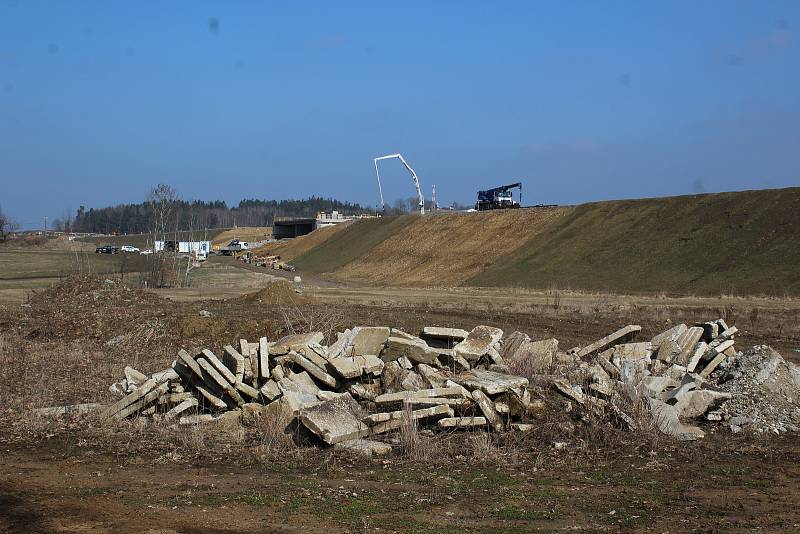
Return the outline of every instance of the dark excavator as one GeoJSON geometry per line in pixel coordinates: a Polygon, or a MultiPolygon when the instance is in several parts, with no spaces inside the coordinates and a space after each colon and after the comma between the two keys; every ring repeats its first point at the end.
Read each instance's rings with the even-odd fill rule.
{"type": "Polygon", "coordinates": [[[478,191],[478,199],[474,208],[479,211],[499,209],[511,209],[520,208],[522,200],[522,182],[506,185],[482,191],[478,191]],[[512,189],[519,188],[519,199],[516,203],[513,198],[512,189]]]}

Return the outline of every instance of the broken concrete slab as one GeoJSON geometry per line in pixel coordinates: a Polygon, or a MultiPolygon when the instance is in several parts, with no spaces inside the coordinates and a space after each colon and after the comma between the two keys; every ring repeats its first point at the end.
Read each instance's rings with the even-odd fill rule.
{"type": "Polygon", "coordinates": [[[202,352],[204,359],[209,362],[220,375],[222,375],[229,384],[235,384],[236,380],[235,374],[231,372],[213,352],[205,348],[202,352]]]}
{"type": "Polygon", "coordinates": [[[513,359],[513,355],[517,352],[522,344],[530,341],[530,337],[526,334],[518,331],[514,331],[501,340],[501,345],[500,354],[503,359],[513,359]]]}
{"type": "Polygon", "coordinates": [[[259,359],[259,375],[261,379],[270,379],[269,354],[269,343],[267,337],[261,337],[259,340],[259,347],[258,351],[259,359]]]}
{"type": "MultiPolygon", "coordinates": [[[[121,420],[142,410],[149,404],[154,401],[160,396],[167,392],[169,387],[168,383],[165,382],[160,384],[136,401],[112,415],[113,418],[121,420]]],[[[141,390],[141,387],[137,392],[141,390]]]]}
{"type": "Polygon", "coordinates": [[[334,445],[334,450],[344,451],[356,453],[367,457],[378,456],[382,456],[388,454],[392,451],[391,445],[373,440],[359,439],[344,441],[334,445]]]}
{"type": "Polygon", "coordinates": [[[353,328],[346,345],[344,349],[347,356],[379,355],[383,349],[390,335],[390,328],[386,327],[358,326],[353,328]]]}
{"type": "Polygon", "coordinates": [[[711,374],[727,357],[724,353],[719,353],[707,364],[699,374],[703,378],[708,378],[711,374]]]}
{"type": "Polygon", "coordinates": [[[424,390],[408,391],[404,391],[393,393],[382,394],[375,398],[376,404],[391,404],[400,403],[408,399],[415,398],[431,398],[435,397],[454,398],[458,398],[463,399],[463,389],[456,387],[448,387],[444,388],[435,388],[424,390]]]}
{"type": "Polygon", "coordinates": [[[674,363],[682,366],[686,366],[693,355],[695,350],[703,337],[704,329],[701,327],[694,326],[690,328],[677,340],[680,347],[680,352],[673,360],[674,363]]]}
{"type": "Polygon", "coordinates": [[[687,330],[687,325],[681,323],[655,336],[651,339],[651,343],[654,348],[660,347],[664,341],[672,341],[677,342],[680,337],[684,335],[687,330]]]}
{"type": "Polygon", "coordinates": [[[82,415],[93,412],[104,407],[103,405],[98,403],[85,403],[66,406],[59,406],[35,409],[33,412],[38,416],[47,417],[67,417],[77,415],[82,415]]]}
{"type": "Polygon", "coordinates": [[[242,381],[244,377],[245,363],[245,359],[235,348],[230,345],[225,345],[223,348],[223,362],[226,366],[234,375],[236,381],[242,381]]]}
{"type": "Polygon", "coordinates": [[[351,379],[360,377],[363,374],[364,370],[363,366],[356,361],[354,357],[339,356],[338,357],[332,358],[328,361],[333,370],[337,374],[344,379],[351,379]]]}
{"type": "Polygon", "coordinates": [[[448,353],[439,352],[439,361],[442,367],[449,369],[454,372],[467,371],[472,367],[467,360],[460,356],[455,356],[452,352],[448,353]]]}
{"type": "Polygon", "coordinates": [[[504,358],[509,361],[516,362],[525,362],[527,367],[531,373],[538,374],[543,374],[548,372],[553,364],[555,355],[558,351],[558,340],[553,338],[544,340],[532,341],[525,341],[519,344],[516,350],[512,352],[506,352],[504,358]]]}
{"type": "Polygon", "coordinates": [[[674,406],[680,418],[689,419],[701,417],[711,410],[719,406],[732,397],[731,393],[720,392],[709,390],[693,390],[686,393],[674,406]]]}
{"type": "Polygon", "coordinates": [[[300,373],[290,373],[285,379],[295,383],[301,391],[303,391],[311,395],[318,396],[320,389],[318,385],[313,380],[306,370],[300,373]]]}
{"type": "Polygon", "coordinates": [[[656,399],[648,399],[652,416],[654,421],[662,433],[682,441],[692,441],[704,437],[704,432],[700,429],[696,427],[682,424],[678,418],[677,412],[674,407],[656,399]]]}
{"type": "Polygon", "coordinates": [[[503,426],[503,422],[494,405],[490,399],[486,395],[483,391],[477,389],[472,392],[473,401],[475,401],[489,424],[494,430],[498,432],[502,430],[503,426]]]}
{"type": "Polygon", "coordinates": [[[452,417],[440,419],[437,423],[439,427],[448,429],[463,428],[471,428],[485,426],[487,425],[487,419],[484,417],[452,417]]]}
{"type": "Polygon", "coordinates": [[[438,365],[439,352],[431,348],[422,339],[409,339],[398,337],[389,337],[384,348],[380,354],[380,358],[385,362],[396,360],[400,358],[405,357],[414,362],[421,363],[438,365]]]}
{"type": "Polygon", "coordinates": [[[341,442],[365,437],[370,434],[370,428],[359,420],[364,416],[363,410],[349,393],[335,399],[323,402],[305,410],[300,415],[300,422],[325,442],[331,445],[341,442]]]}
{"type": "Polygon", "coordinates": [[[642,329],[640,325],[628,325],[613,333],[581,349],[577,353],[578,358],[582,358],[604,350],[629,339],[642,329]]]}
{"type": "Polygon", "coordinates": [[[259,390],[260,394],[265,398],[270,401],[272,401],[279,397],[281,394],[277,381],[273,379],[268,379],[262,386],[259,390]]]}
{"type": "Polygon", "coordinates": [[[290,359],[309,373],[309,374],[322,383],[332,388],[336,389],[338,386],[338,381],[324,370],[305,357],[296,352],[293,351],[288,353],[290,359]]]}
{"type": "Polygon", "coordinates": [[[482,369],[473,369],[458,374],[451,379],[458,384],[472,390],[479,389],[483,391],[488,395],[496,395],[515,388],[528,387],[528,380],[523,377],[499,373],[482,369]]]}
{"type": "Polygon", "coordinates": [[[270,346],[269,351],[270,355],[276,356],[288,354],[291,351],[299,352],[308,350],[308,344],[320,344],[324,340],[324,336],[322,332],[310,332],[306,333],[288,335],[278,340],[274,345],[270,346]]]}
{"type": "Polygon", "coordinates": [[[425,364],[419,364],[417,367],[417,372],[425,382],[427,388],[444,388],[448,379],[446,376],[434,368],[425,364]]]}
{"type": "Polygon", "coordinates": [[[378,434],[398,429],[403,426],[407,419],[414,420],[435,420],[445,417],[453,417],[454,413],[451,407],[444,405],[438,405],[433,407],[415,410],[406,409],[394,412],[390,412],[390,419],[384,422],[381,422],[371,427],[371,434],[378,434]]]}
{"type": "Polygon", "coordinates": [[[164,420],[171,420],[177,417],[181,414],[189,410],[198,406],[198,402],[196,398],[190,398],[183,401],[168,411],[164,416],[164,420]]]}
{"type": "Polygon", "coordinates": [[[126,366],[124,370],[125,379],[128,381],[128,384],[132,384],[138,386],[142,384],[148,380],[148,376],[129,366],[126,366]]]}
{"type": "Polygon", "coordinates": [[[257,389],[241,381],[237,381],[234,385],[235,389],[241,393],[254,400],[259,400],[260,396],[260,391],[257,389]]]}
{"type": "Polygon", "coordinates": [[[158,384],[154,379],[147,379],[141,386],[131,393],[121,399],[110,405],[101,412],[101,417],[106,418],[112,417],[127,407],[137,402],[156,388],[158,384]]]}
{"type": "Polygon", "coordinates": [[[483,325],[479,325],[472,329],[465,339],[453,347],[453,355],[461,357],[468,361],[472,362],[476,361],[489,352],[490,347],[498,343],[501,339],[503,335],[503,331],[499,328],[483,325]]]}
{"type": "Polygon", "coordinates": [[[222,389],[238,406],[244,404],[244,400],[234,386],[230,383],[204,358],[197,358],[196,362],[199,366],[213,381],[213,383],[205,382],[222,389]]]}
{"type": "Polygon", "coordinates": [[[697,345],[694,351],[686,365],[687,372],[694,372],[697,366],[701,360],[708,350],[708,346],[706,342],[702,341],[697,344],[697,345]]]}
{"type": "Polygon", "coordinates": [[[465,330],[457,328],[452,328],[431,326],[427,326],[422,329],[421,337],[453,342],[460,342],[468,336],[468,332],[465,330]]]}

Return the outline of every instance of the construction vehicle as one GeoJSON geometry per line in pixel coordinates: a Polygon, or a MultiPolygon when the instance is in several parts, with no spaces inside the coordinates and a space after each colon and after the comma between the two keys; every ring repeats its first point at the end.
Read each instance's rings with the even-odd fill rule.
{"type": "Polygon", "coordinates": [[[379,190],[381,205],[381,209],[385,210],[385,205],[383,197],[378,167],[378,160],[392,159],[395,158],[399,159],[411,175],[414,183],[419,200],[419,206],[420,214],[424,214],[424,198],[421,191],[419,179],[413,169],[410,167],[401,154],[397,153],[374,158],[374,161],[379,190]]]}
{"type": "Polygon", "coordinates": [[[522,197],[522,182],[512,184],[493,188],[488,190],[478,191],[478,199],[474,208],[478,211],[501,209],[513,209],[521,207],[522,197]],[[519,201],[515,202],[513,198],[512,189],[519,188],[519,201]]]}

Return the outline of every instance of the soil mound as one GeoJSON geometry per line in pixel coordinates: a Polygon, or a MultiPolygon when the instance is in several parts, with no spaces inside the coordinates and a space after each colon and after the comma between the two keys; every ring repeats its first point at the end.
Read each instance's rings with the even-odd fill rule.
{"type": "Polygon", "coordinates": [[[286,280],[277,280],[270,283],[265,287],[255,292],[249,293],[240,297],[240,300],[252,303],[258,303],[270,305],[286,306],[302,304],[308,303],[310,299],[301,293],[298,292],[292,283],[286,280]]]}

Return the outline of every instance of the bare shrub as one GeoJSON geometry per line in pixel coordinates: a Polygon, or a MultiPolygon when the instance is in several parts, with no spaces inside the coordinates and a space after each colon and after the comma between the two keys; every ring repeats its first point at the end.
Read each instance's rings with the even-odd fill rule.
{"type": "Polygon", "coordinates": [[[273,459],[279,457],[285,458],[288,455],[300,455],[300,448],[292,438],[291,434],[286,432],[290,419],[288,418],[278,410],[272,410],[266,409],[261,411],[261,416],[256,419],[255,426],[255,437],[257,445],[257,450],[260,456],[265,459],[273,459]]]}
{"type": "Polygon", "coordinates": [[[311,305],[303,306],[280,306],[279,310],[284,320],[286,331],[290,334],[319,331],[323,333],[326,339],[335,340],[336,333],[343,330],[345,323],[344,312],[336,307],[311,305]]]}

